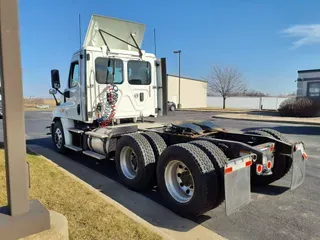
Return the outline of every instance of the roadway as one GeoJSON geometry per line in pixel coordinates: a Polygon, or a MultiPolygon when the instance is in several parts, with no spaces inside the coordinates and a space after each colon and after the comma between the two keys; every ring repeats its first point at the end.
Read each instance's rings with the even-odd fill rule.
{"type": "MultiPolygon", "coordinates": [[[[306,145],[310,160],[307,162],[306,171],[306,178],[304,184],[293,191],[288,191],[289,179],[289,175],[270,186],[262,188],[256,188],[252,189],[252,202],[236,213],[228,217],[224,213],[224,204],[193,220],[195,222],[229,239],[320,239],[320,209],[319,205],[320,193],[320,127],[314,126],[287,124],[281,124],[261,122],[226,120],[218,119],[214,121],[220,126],[225,128],[230,131],[244,131],[259,128],[272,128],[281,132],[287,137],[293,141],[303,141],[306,145]]],[[[48,149],[53,149],[53,145],[45,127],[50,124],[51,114],[48,112],[25,112],[26,136],[27,144],[36,144],[48,149]]],[[[99,164],[94,160],[75,153],[68,153],[67,157],[96,171],[114,180],[118,181],[118,179],[113,161],[105,165],[99,164]]],[[[208,112],[190,112],[178,112],[170,113],[169,116],[160,117],[158,121],[163,122],[190,120],[206,120],[211,119],[212,113],[208,112]]],[[[147,197],[161,204],[161,198],[156,191],[151,191],[144,194],[147,197]]],[[[59,158],[59,153],[53,157],[59,158]]],[[[2,127],[0,127],[0,135],[2,132],[2,127]]]]}

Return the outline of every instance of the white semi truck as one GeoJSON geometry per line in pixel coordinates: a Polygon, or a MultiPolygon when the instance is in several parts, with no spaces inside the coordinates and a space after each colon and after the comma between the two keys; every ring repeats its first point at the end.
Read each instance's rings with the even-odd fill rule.
{"type": "Polygon", "coordinates": [[[270,129],[264,129],[242,133],[231,133],[217,126],[212,121],[196,122],[186,122],[178,124],[162,124],[146,121],[146,117],[156,117],[167,112],[167,79],[165,59],[157,59],[154,54],[147,53],[141,49],[145,26],[141,24],[105,17],[93,15],[88,28],[83,47],[72,56],[67,85],[64,91],[60,91],[60,79],[58,70],[51,70],[52,88],[50,92],[54,96],[57,106],[53,113],[52,123],[50,127],[53,141],[58,152],[63,153],[67,151],[81,152],[94,160],[102,161],[113,160],[122,183],[132,190],[145,191],[157,185],[165,205],[181,216],[187,217],[199,215],[217,206],[225,200],[227,216],[250,202],[251,198],[251,184],[266,185],[278,180],[288,173],[291,174],[291,189],[298,187],[304,180],[306,155],[303,143],[290,143],[280,133],[270,129]],[[61,101],[55,98],[58,91],[61,95],[61,101]]]}

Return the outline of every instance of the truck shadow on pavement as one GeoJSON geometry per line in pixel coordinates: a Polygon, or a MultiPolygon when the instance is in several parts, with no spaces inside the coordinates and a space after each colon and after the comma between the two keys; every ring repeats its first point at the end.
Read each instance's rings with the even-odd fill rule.
{"type": "Polygon", "coordinates": [[[290,189],[289,187],[274,185],[268,185],[266,186],[252,186],[251,191],[254,193],[264,194],[267,195],[274,196],[282,194],[290,189]]]}
{"type": "MultiPolygon", "coordinates": [[[[304,135],[320,135],[320,126],[312,126],[302,125],[300,126],[294,125],[290,126],[280,126],[270,127],[270,129],[273,129],[278,131],[281,133],[285,134],[304,135]]],[[[244,132],[253,130],[262,129],[260,128],[243,128],[245,129],[240,130],[244,132]]]]}

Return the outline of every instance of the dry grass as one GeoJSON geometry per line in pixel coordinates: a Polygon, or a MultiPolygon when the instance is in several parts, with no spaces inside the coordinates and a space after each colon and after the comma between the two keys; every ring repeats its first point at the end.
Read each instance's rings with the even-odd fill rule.
{"type": "MultiPolygon", "coordinates": [[[[132,220],[115,208],[107,203],[101,198],[88,189],[82,184],[76,181],[62,172],[59,168],[53,165],[40,156],[28,155],[26,160],[30,163],[31,179],[30,199],[38,199],[49,209],[61,213],[68,218],[70,239],[82,240],[105,239],[161,239],[161,237],[150,231],[132,220]]],[[[0,205],[6,205],[5,181],[4,158],[4,151],[0,149],[0,205]]]]}
{"type": "Polygon", "coordinates": [[[56,106],[55,100],[53,99],[34,98],[33,98],[29,99],[24,99],[24,105],[25,111],[52,111],[56,106]],[[35,107],[38,105],[49,105],[50,107],[45,109],[37,108],[35,107]]]}

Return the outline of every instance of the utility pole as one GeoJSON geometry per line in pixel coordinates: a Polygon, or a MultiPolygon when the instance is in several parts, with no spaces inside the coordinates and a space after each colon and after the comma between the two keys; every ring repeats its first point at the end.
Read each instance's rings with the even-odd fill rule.
{"type": "Polygon", "coordinates": [[[178,109],[181,109],[181,50],[178,50],[174,51],[174,54],[178,54],[179,64],[179,86],[178,93],[179,97],[178,104],[178,109]]]}
{"type": "Polygon", "coordinates": [[[8,206],[0,207],[0,231],[1,239],[14,239],[24,237],[50,228],[50,222],[49,213],[38,200],[29,201],[28,197],[29,183],[28,165],[25,160],[26,156],[24,113],[21,65],[18,14],[18,5],[17,0],[0,0],[0,68],[1,90],[3,109],[3,116],[4,144],[8,206]]]}

